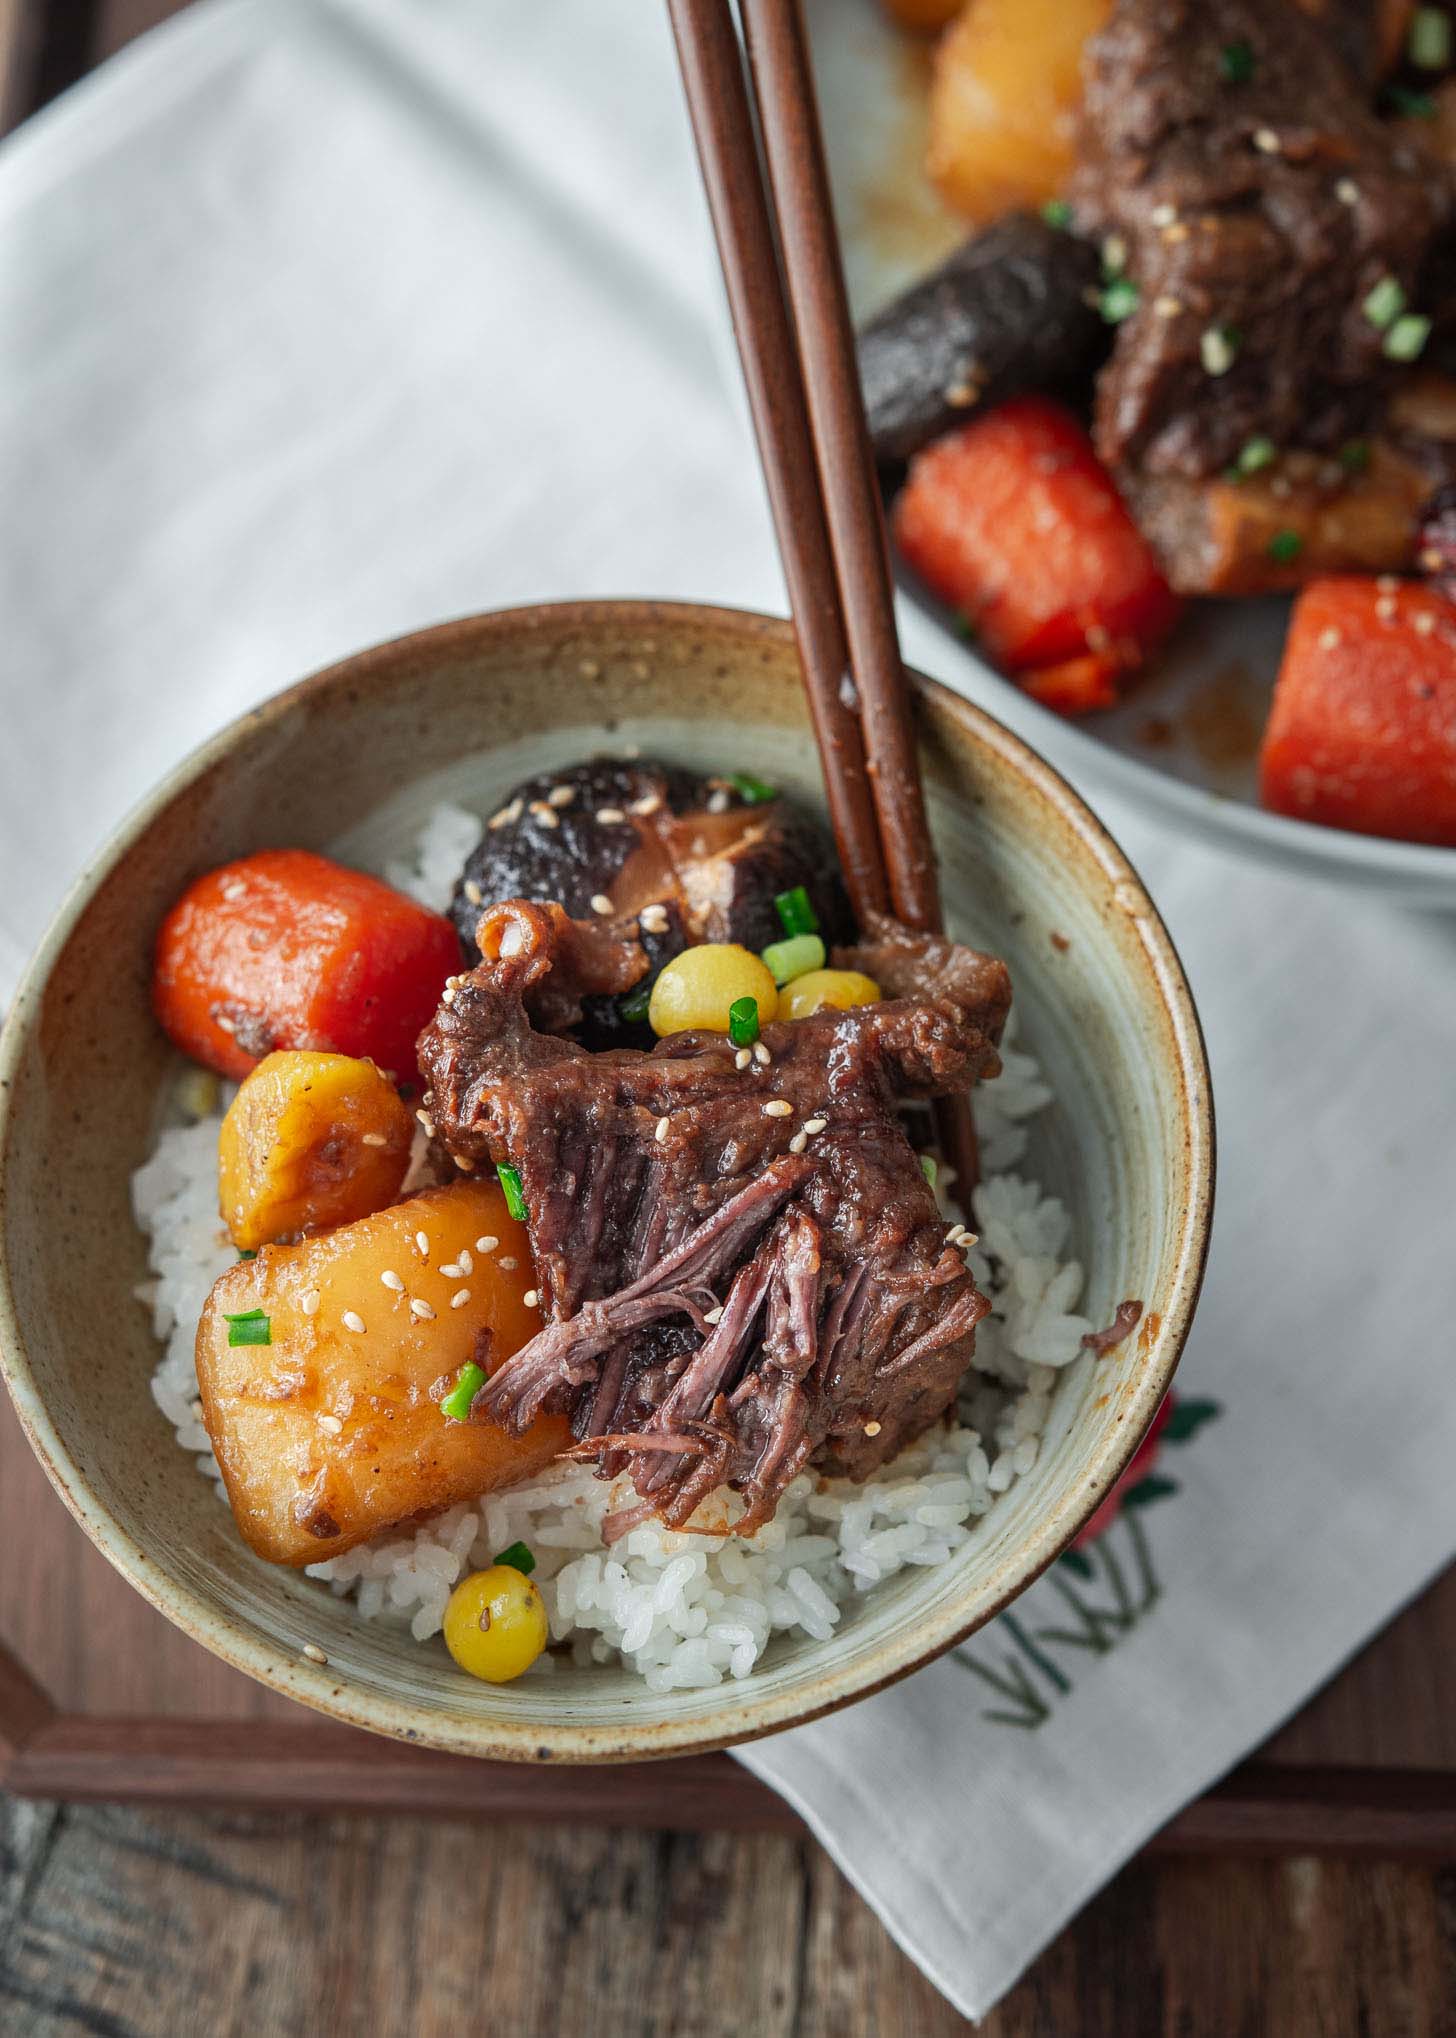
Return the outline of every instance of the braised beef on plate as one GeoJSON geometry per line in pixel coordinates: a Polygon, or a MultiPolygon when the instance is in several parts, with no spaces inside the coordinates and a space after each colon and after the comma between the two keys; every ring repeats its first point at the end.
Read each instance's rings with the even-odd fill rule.
{"type": "Polygon", "coordinates": [[[624,1048],[594,1054],[557,1031],[582,999],[611,991],[633,964],[632,943],[575,927],[562,909],[515,900],[491,908],[479,924],[484,961],[453,988],[419,1046],[430,1117],[451,1151],[476,1166],[507,1163],[519,1174],[546,1325],[482,1390],[479,1412],[522,1428],[543,1412],[567,1412],[582,1449],[606,1473],[630,1470],[645,1511],[682,1523],[706,1494],[726,1481],[749,1500],[745,1529],[769,1516],[781,1491],[806,1463],[862,1478],[951,1407],[986,1303],[954,1244],[896,1113],[902,1100],[947,1094],[999,1069],[996,1049],[1011,997],[1003,964],[958,945],[882,924],[833,960],[876,977],[884,1002],[765,1026],[755,1053],[709,1031],[674,1035],[648,1054],[624,1048]]]}

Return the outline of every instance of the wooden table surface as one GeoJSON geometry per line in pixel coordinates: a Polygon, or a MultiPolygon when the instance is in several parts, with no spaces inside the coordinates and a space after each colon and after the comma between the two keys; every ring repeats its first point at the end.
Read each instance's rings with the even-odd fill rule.
{"type": "MultiPolygon", "coordinates": [[[[0,2032],[130,2034],[502,2031],[519,2038],[573,2031],[635,2033],[927,2037],[964,2027],[812,1841],[800,1837],[661,1834],[427,1820],[133,1811],[0,1800],[0,2032]]],[[[990,2034],[1215,2034],[1437,2037],[1456,2032],[1456,1868],[1322,1858],[1205,1861],[1157,1856],[1134,1862],[1083,1913],[982,2027],[990,2034]]],[[[0,1630],[65,1705],[140,1713],[205,1707],[230,1717],[276,1713],[282,1704],[199,1652],[118,1583],[51,1495],[5,1408],[0,1409],[0,1550],[53,1549],[45,1571],[13,1565],[0,1630]]],[[[1456,1575],[1448,1575],[1270,1745],[1280,1760],[1456,1768],[1456,1575]]],[[[181,0],[0,0],[0,130],[179,4],[181,0]]]]}

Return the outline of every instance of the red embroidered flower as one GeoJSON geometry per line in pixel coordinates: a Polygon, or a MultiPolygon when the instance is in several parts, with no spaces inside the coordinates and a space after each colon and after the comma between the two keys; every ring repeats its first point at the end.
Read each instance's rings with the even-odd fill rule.
{"type": "Polygon", "coordinates": [[[1160,1452],[1163,1433],[1174,1416],[1175,1396],[1171,1391],[1164,1399],[1127,1468],[1074,1540],[1073,1548],[1081,1548],[1106,1530],[1117,1518],[1129,1493],[1151,1472],[1160,1452]]]}

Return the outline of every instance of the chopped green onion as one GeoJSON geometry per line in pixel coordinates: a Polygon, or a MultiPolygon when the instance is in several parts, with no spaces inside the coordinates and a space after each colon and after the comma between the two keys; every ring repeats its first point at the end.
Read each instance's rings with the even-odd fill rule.
{"type": "Polygon", "coordinates": [[[1272,440],[1265,436],[1255,436],[1246,442],[1238,455],[1231,472],[1235,478],[1242,478],[1252,475],[1273,464],[1277,458],[1277,448],[1272,440]]]}
{"type": "Polygon", "coordinates": [[[1278,564],[1291,564],[1299,555],[1303,548],[1303,538],[1298,532],[1288,529],[1280,529],[1269,539],[1266,549],[1268,556],[1278,564]]]}
{"type": "Polygon", "coordinates": [[[1108,283],[1101,293],[1098,306],[1101,316],[1106,323],[1115,324],[1122,322],[1137,308],[1139,301],[1138,285],[1130,277],[1118,276],[1108,283]]]}
{"type": "Polygon", "coordinates": [[[1222,47],[1219,54],[1220,75],[1225,83],[1240,84],[1249,82],[1254,75],[1256,67],[1255,55],[1249,42],[1244,38],[1222,47]]]}
{"type": "Polygon", "coordinates": [[[439,1405],[443,1416],[455,1422],[464,1422],[469,1419],[474,1399],[487,1379],[484,1372],[475,1362],[467,1362],[459,1371],[455,1385],[442,1399],[439,1405]]]}
{"type": "Polygon", "coordinates": [[[1393,276],[1385,275],[1371,290],[1364,299],[1362,308],[1367,321],[1381,331],[1387,328],[1404,312],[1406,300],[1403,288],[1393,276]]]}
{"type": "Polygon", "coordinates": [[[1407,42],[1407,52],[1411,62],[1420,69],[1438,71],[1446,69],[1450,63],[1452,54],[1452,28],[1450,18],[1443,8],[1423,6],[1416,9],[1411,21],[1407,42]]]}
{"type": "Polygon", "coordinates": [[[825,944],[817,934],[803,933],[770,945],[762,951],[762,959],[779,987],[806,973],[823,968],[826,960],[825,944]]]}
{"type": "Polygon", "coordinates": [[[750,1047],[758,1040],[760,1032],[760,1018],[758,1002],[753,996],[746,996],[732,1002],[729,1009],[729,1037],[734,1046],[740,1048],[750,1047]]]}
{"type": "Polygon", "coordinates": [[[528,1577],[536,1568],[536,1560],[530,1548],[522,1541],[516,1541],[495,1557],[495,1564],[511,1567],[528,1577]]]}
{"type": "Polygon", "coordinates": [[[938,1177],[938,1164],[934,1157],[928,1154],[921,1154],[919,1158],[920,1167],[929,1186],[934,1190],[938,1177]]]}
{"type": "Polygon", "coordinates": [[[1385,87],[1384,98],[1392,110],[1404,117],[1431,120],[1435,115],[1435,102],[1429,94],[1392,84],[1385,87]]]}
{"type": "Polygon", "coordinates": [[[817,933],[820,924],[805,888],[801,885],[777,895],[774,903],[784,934],[789,937],[817,933]]]}
{"type": "Polygon", "coordinates": [[[622,1018],[629,1023],[639,1023],[647,1019],[650,1002],[651,992],[650,984],[645,984],[620,1001],[619,1010],[622,1018]]]}
{"type": "Polygon", "coordinates": [[[527,1208],[523,1192],[521,1177],[516,1167],[507,1163],[497,1165],[497,1174],[503,1191],[510,1216],[518,1222],[524,1222],[527,1216],[527,1208]]]}
{"type": "Polygon", "coordinates": [[[1415,361],[1423,350],[1432,327],[1432,318],[1423,315],[1407,314],[1396,319],[1385,335],[1382,351],[1387,358],[1403,362],[1415,361]]]}
{"type": "Polygon", "coordinates": [[[1069,227],[1072,217],[1072,209],[1070,203],[1064,199],[1055,198],[1042,205],[1041,215],[1047,225],[1058,230],[1064,230],[1069,227]]]}
{"type": "Polygon", "coordinates": [[[251,1261],[256,1259],[257,1255],[256,1249],[237,1249],[237,1256],[239,1261],[251,1261]]]}
{"type": "Polygon", "coordinates": [[[1368,440],[1356,439],[1347,442],[1341,447],[1338,457],[1340,466],[1349,474],[1359,474],[1367,471],[1371,463],[1371,448],[1368,440]]]}
{"type": "Polygon", "coordinates": [[[228,1325],[228,1345],[232,1347],[253,1346],[266,1346],[271,1344],[271,1320],[263,1309],[255,1307],[252,1311],[224,1314],[224,1320],[228,1325]]]}
{"type": "Polygon", "coordinates": [[[776,789],[752,773],[744,772],[734,772],[727,775],[727,781],[749,805],[755,805],[765,803],[777,797],[776,789]]]}
{"type": "Polygon", "coordinates": [[[1227,324],[1206,328],[1200,339],[1200,355],[1204,369],[1211,376],[1222,376],[1232,366],[1242,342],[1242,331],[1237,326],[1227,324]]]}

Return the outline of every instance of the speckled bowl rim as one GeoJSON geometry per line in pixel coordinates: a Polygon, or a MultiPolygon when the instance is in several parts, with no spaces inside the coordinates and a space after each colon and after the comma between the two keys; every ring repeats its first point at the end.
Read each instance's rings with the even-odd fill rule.
{"type": "MultiPolygon", "coordinates": [[[[53,1486],[96,1547],[138,1592],[192,1639],[266,1686],[344,1723],[445,1751],[491,1759],[599,1763],[708,1752],[801,1725],[890,1686],[962,1642],[1011,1603],[1066,1549],[1124,1471],[1171,1382],[1196,1308],[1209,1245],[1215,1172],[1215,1136],[1210,1075],[1200,1021],[1174,943],[1133,866],[1084,801],[1034,749],[979,707],[915,671],[913,685],[1048,802],[1143,931],[1141,946],[1167,1023],[1185,1192],[1172,1281],[1112,1445],[1099,1466],[1049,1510],[1004,1570],[1000,1591],[968,1617],[953,1595],[909,1635],[873,1647],[851,1669],[828,1662],[789,1693],[759,1696],[738,1686],[721,1729],[704,1730],[702,1720],[653,1718],[645,1706],[638,1725],[593,1725],[500,1719],[462,1725],[348,1685],[289,1649],[240,1630],[224,1604],[166,1574],[121,1528],[63,1445],[28,1360],[4,1246],[7,1186],[0,1172],[0,1367],[25,1434],[53,1486]]],[[[184,758],[133,810],[71,886],[26,971],[0,1036],[0,1156],[7,1150],[14,1081],[49,975],[100,879],[115,869],[165,806],[260,729],[282,720],[301,702],[394,670],[475,656],[497,636],[546,627],[561,636],[678,625],[735,636],[747,651],[769,639],[779,651],[792,639],[788,622],[756,612],[696,603],[600,600],[534,604],[459,618],[359,651],[285,689],[234,720],[184,758]]]]}

